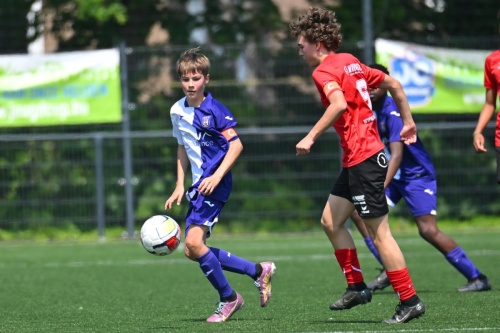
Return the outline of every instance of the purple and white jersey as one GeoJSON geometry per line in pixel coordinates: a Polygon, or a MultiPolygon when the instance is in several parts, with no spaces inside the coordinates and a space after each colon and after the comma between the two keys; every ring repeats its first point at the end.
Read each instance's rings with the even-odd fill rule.
{"type": "MultiPolygon", "coordinates": [[[[413,144],[408,145],[404,144],[403,152],[403,156],[397,176],[395,180],[407,181],[425,177],[430,180],[436,180],[435,170],[431,159],[422,142],[417,135],[417,141],[413,144]]],[[[401,142],[400,133],[403,127],[403,123],[398,109],[392,97],[386,96],[381,110],[374,110],[376,114],[379,134],[387,149],[389,149],[390,142],[401,142]]]]}
{"type": "MultiPolygon", "coordinates": [[[[211,93],[207,93],[204,100],[199,107],[191,107],[187,105],[186,97],[182,98],[172,106],[170,112],[173,128],[173,136],[177,139],[178,145],[184,145],[191,167],[193,182],[191,187],[188,192],[195,190],[203,179],[210,176],[216,171],[229,149],[229,142],[222,132],[227,129],[235,127],[237,123],[232,114],[224,105],[212,97],[211,93]]],[[[230,170],[224,177],[211,195],[208,196],[220,201],[226,202],[232,189],[232,176],[230,170]]],[[[231,136],[231,141],[237,138],[237,136],[231,136]]]]}

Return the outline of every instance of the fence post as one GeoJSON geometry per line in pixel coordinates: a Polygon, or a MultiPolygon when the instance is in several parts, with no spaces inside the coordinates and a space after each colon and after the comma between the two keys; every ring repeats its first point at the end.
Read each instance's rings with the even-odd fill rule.
{"type": "Polygon", "coordinates": [[[132,172],[132,161],[130,125],[128,86],[127,63],[127,50],[124,40],[120,44],[120,76],[122,100],[122,111],[123,117],[122,124],[123,154],[125,186],[125,196],[126,222],[128,238],[132,239],[134,236],[134,214],[133,195],[132,172]]]}
{"type": "Polygon", "coordinates": [[[96,175],[95,179],[96,185],[96,217],[97,221],[98,235],[100,240],[105,240],[105,206],[104,183],[103,160],[103,136],[99,133],[95,133],[94,138],[95,160],[95,169],[96,175]]]}
{"type": "Polygon", "coordinates": [[[363,62],[366,64],[370,64],[374,62],[373,51],[373,13],[372,0],[363,0],[362,6],[363,18],[363,28],[364,50],[364,57],[363,62]]]}

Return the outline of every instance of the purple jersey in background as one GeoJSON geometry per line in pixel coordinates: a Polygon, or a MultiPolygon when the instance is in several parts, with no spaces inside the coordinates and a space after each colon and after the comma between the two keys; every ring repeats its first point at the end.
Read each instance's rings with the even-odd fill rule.
{"type": "MultiPolygon", "coordinates": [[[[431,159],[419,137],[417,135],[417,140],[414,144],[406,145],[404,144],[402,161],[399,170],[394,179],[404,181],[416,179],[423,177],[434,180],[436,179],[435,170],[431,159]]],[[[390,153],[389,146],[390,142],[401,142],[400,135],[403,125],[398,109],[392,97],[386,95],[381,110],[374,110],[376,114],[379,134],[387,149],[390,153]]]]}
{"type": "MultiPolygon", "coordinates": [[[[232,114],[226,107],[207,93],[204,100],[199,107],[189,107],[186,102],[186,97],[182,98],[171,107],[170,114],[173,126],[173,135],[177,140],[178,144],[184,146],[191,165],[193,183],[187,193],[192,193],[198,186],[203,179],[212,175],[217,169],[224,158],[229,148],[229,143],[221,132],[229,128],[235,127],[237,123],[232,114]]],[[[213,198],[226,203],[232,189],[232,176],[230,170],[224,177],[214,191],[209,197],[213,198]]],[[[232,140],[238,138],[235,135],[232,140]]]]}

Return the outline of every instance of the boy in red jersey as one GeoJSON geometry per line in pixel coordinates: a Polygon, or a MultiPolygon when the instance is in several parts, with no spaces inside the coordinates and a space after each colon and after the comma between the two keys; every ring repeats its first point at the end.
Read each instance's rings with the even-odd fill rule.
{"type": "MultiPolygon", "coordinates": [[[[487,151],[484,145],[485,140],[482,132],[492,117],[496,110],[496,104],[498,96],[500,96],[500,48],[489,55],[485,60],[484,73],[484,85],[486,89],[485,102],[481,111],[480,114],[477,125],[473,133],[473,146],[477,153],[484,153],[487,151]]],[[[496,117],[495,140],[495,144],[497,164],[497,182],[500,183],[500,112],[496,117]]],[[[499,34],[500,32],[500,9],[497,14],[497,19],[499,22],[499,34]]]]}
{"type": "Polygon", "coordinates": [[[353,239],[345,225],[347,218],[356,209],[366,225],[376,247],[379,252],[394,290],[398,295],[400,301],[392,318],[382,321],[388,324],[404,323],[421,316],[425,313],[425,305],[419,298],[413,286],[403,255],[390,230],[388,220],[388,209],[384,189],[388,161],[384,152],[384,145],[379,137],[376,120],[371,107],[369,88],[381,87],[390,91],[400,111],[403,126],[400,136],[405,145],[416,142],[416,127],[411,115],[407,99],[399,82],[380,71],[366,66],[349,53],[335,53],[342,41],[339,24],[334,12],[319,8],[310,8],[308,12],[290,23],[291,34],[297,38],[299,53],[308,65],[314,68],[312,76],[326,110],[323,115],[309,132],[296,146],[297,155],[307,155],[315,142],[332,124],[340,138],[340,144],[343,149],[342,169],[330,193],[321,218],[321,224],[334,249],[334,253],[347,281],[348,286],[344,295],[330,305],[330,310],[345,310],[371,301],[371,293],[364,281],[353,239]]]}

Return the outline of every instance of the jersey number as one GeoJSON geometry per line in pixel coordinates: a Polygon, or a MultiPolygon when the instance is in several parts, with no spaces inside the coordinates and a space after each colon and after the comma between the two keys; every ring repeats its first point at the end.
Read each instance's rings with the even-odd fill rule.
{"type": "Polygon", "coordinates": [[[372,106],[369,92],[367,84],[365,80],[363,79],[361,79],[356,81],[356,87],[366,104],[368,105],[371,110],[372,110],[372,106]]]}

